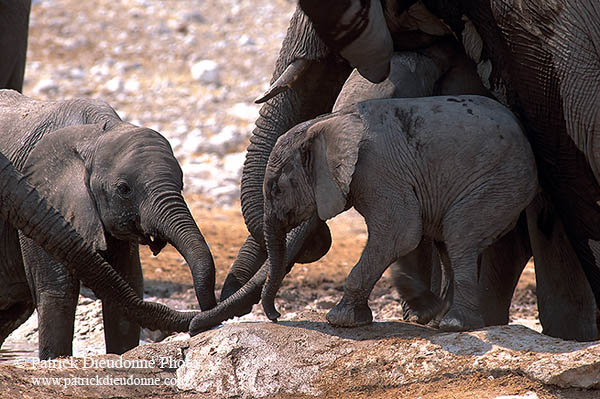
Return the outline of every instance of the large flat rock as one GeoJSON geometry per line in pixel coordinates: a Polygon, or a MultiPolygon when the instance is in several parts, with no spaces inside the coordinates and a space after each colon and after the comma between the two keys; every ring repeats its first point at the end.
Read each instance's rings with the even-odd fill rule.
{"type": "Polygon", "coordinates": [[[582,343],[565,341],[546,336],[520,325],[494,327],[466,333],[444,333],[425,327],[402,322],[380,322],[364,327],[349,329],[331,327],[319,313],[304,313],[298,317],[303,320],[274,323],[237,323],[206,332],[190,339],[185,355],[185,364],[177,370],[178,388],[228,397],[258,397],[283,393],[294,394],[320,395],[331,388],[331,381],[349,390],[375,386],[396,387],[413,383],[430,381],[443,376],[461,376],[474,373],[492,376],[511,374],[521,375],[544,384],[567,388],[600,389],[600,342],[582,343]]]}
{"type": "Polygon", "coordinates": [[[139,346],[122,356],[106,355],[64,360],[56,367],[40,364],[23,363],[16,366],[0,366],[0,382],[7,397],[82,397],[105,398],[120,397],[203,398],[308,398],[312,397],[373,399],[380,398],[426,399],[455,398],[463,399],[512,398],[545,399],[553,398],[590,399],[600,396],[600,342],[580,343],[551,338],[521,325],[500,326],[464,333],[445,333],[426,327],[399,321],[379,322],[364,327],[348,329],[331,327],[325,320],[323,312],[305,312],[280,322],[232,322],[193,337],[181,334],[164,342],[139,346]],[[139,382],[90,386],[93,378],[131,379],[138,378],[139,382]],[[35,382],[41,377],[59,378],[60,384],[35,382]],[[156,378],[157,384],[138,383],[144,378],[156,378]],[[90,379],[81,385],[71,382],[74,378],[90,379]]]}

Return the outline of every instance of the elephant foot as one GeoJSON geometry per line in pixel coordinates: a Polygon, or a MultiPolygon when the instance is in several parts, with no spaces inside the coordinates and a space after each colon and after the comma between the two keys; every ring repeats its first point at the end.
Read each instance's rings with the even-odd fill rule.
{"type": "Polygon", "coordinates": [[[362,304],[356,304],[344,303],[343,301],[339,303],[327,313],[326,318],[331,325],[342,327],[355,327],[370,324],[373,319],[371,310],[366,303],[362,304]]]}
{"type": "Polygon", "coordinates": [[[462,331],[478,329],[486,326],[485,325],[483,318],[477,311],[470,310],[459,310],[455,308],[450,310],[441,320],[439,324],[439,328],[444,331],[462,331]]]}
{"type": "Polygon", "coordinates": [[[448,309],[449,305],[447,301],[444,301],[430,291],[428,291],[422,295],[406,302],[408,308],[404,314],[404,319],[411,322],[415,322],[419,324],[427,324],[435,318],[445,313],[448,309]]]}

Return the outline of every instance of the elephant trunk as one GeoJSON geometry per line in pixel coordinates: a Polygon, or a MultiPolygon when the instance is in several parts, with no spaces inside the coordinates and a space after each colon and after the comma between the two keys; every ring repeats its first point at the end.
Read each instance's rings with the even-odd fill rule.
{"type": "Polygon", "coordinates": [[[270,320],[275,321],[282,315],[275,309],[274,300],[286,273],[285,262],[286,251],[285,250],[286,245],[285,240],[286,232],[282,227],[280,222],[274,217],[265,217],[265,235],[270,266],[267,282],[264,286],[262,293],[262,304],[265,314],[270,320]]]}
{"type": "Polygon", "coordinates": [[[0,154],[0,217],[7,220],[24,234],[32,239],[57,260],[73,270],[74,274],[93,290],[99,298],[108,299],[123,308],[129,318],[145,328],[172,331],[187,331],[191,320],[196,314],[191,312],[180,313],[158,303],[144,302],[105,260],[98,254],[91,247],[54,208],[50,206],[13,166],[7,158],[0,154]]]}
{"type": "Polygon", "coordinates": [[[264,248],[263,219],[264,212],[263,205],[264,200],[262,190],[266,166],[271,152],[278,138],[295,125],[330,111],[344,82],[351,72],[350,66],[338,58],[316,35],[312,25],[302,10],[298,7],[292,18],[278,58],[271,82],[274,83],[286,70],[288,66],[297,60],[305,60],[307,65],[301,77],[294,83],[293,90],[288,90],[272,98],[261,107],[259,117],[251,137],[242,174],[241,189],[241,201],[243,217],[250,233],[264,248]],[[306,42],[302,41],[303,46],[297,46],[298,38],[306,38],[306,42]]]}
{"type": "MultiPolygon", "coordinates": [[[[264,200],[262,191],[266,166],[271,152],[278,138],[295,125],[330,111],[345,80],[351,72],[350,66],[336,55],[319,39],[306,15],[297,7],[292,19],[277,62],[271,83],[275,82],[286,70],[288,66],[298,60],[305,60],[306,64],[301,77],[294,81],[293,88],[271,98],[261,107],[259,117],[251,137],[242,174],[241,185],[241,206],[244,219],[251,236],[247,240],[231,268],[223,287],[220,300],[227,299],[242,286],[248,286],[249,280],[261,266],[266,258],[263,230],[264,200]],[[303,45],[297,46],[298,38],[306,38],[300,41],[303,45]]],[[[204,325],[214,325],[229,318],[229,314],[241,315],[248,311],[259,297],[264,277],[259,286],[254,286],[251,294],[247,293],[236,296],[237,300],[232,299],[235,309],[223,310],[223,315],[214,317],[207,315],[202,317],[204,325]]],[[[303,228],[298,233],[292,232],[295,242],[288,240],[293,246],[300,247],[308,241],[312,232],[303,228]]],[[[297,255],[288,247],[289,260],[293,261],[297,255]]]]}
{"type": "Polygon", "coordinates": [[[179,253],[184,257],[190,268],[196,295],[201,310],[208,310],[217,305],[214,292],[215,284],[215,265],[210,249],[194,220],[180,192],[173,190],[157,190],[158,194],[149,196],[150,205],[142,206],[141,221],[143,231],[160,238],[164,239],[176,248],[179,253]]]}
{"type": "MultiPolygon", "coordinates": [[[[215,326],[224,321],[236,316],[238,311],[249,305],[256,303],[253,299],[258,297],[261,288],[265,282],[270,262],[265,262],[252,277],[238,290],[233,294],[219,303],[215,308],[201,312],[195,316],[190,324],[190,333],[192,336],[215,326]]],[[[311,231],[315,231],[323,222],[314,214],[309,220],[290,232],[287,236],[286,252],[288,261],[285,272],[291,270],[293,259],[297,258],[299,254],[306,250],[306,241],[302,239],[307,237],[311,231]]]]}

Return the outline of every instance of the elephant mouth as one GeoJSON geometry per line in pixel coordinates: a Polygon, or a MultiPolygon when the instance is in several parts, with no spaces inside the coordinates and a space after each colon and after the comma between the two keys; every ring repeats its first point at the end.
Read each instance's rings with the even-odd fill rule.
{"type": "Polygon", "coordinates": [[[143,245],[148,245],[152,252],[154,256],[157,256],[166,245],[167,241],[163,238],[151,235],[144,235],[139,238],[139,243],[143,245]]]}

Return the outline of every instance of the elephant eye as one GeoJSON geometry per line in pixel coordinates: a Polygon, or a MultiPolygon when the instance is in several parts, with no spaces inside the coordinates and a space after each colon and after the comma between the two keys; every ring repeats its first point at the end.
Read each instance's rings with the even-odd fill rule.
{"type": "Polygon", "coordinates": [[[128,197],[131,193],[131,191],[132,191],[130,187],[126,182],[122,181],[117,184],[117,191],[120,196],[124,197],[128,197]]]}

